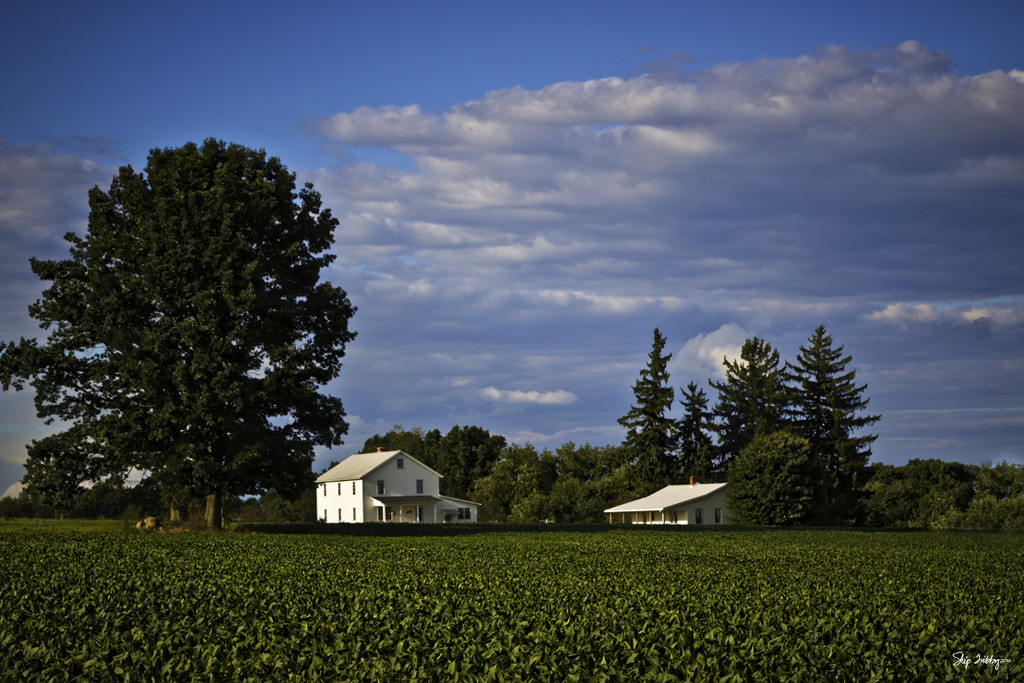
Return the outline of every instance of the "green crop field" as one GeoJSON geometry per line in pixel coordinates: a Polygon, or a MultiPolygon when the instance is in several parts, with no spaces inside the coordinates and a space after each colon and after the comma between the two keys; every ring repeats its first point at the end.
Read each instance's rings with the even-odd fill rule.
{"type": "Polygon", "coordinates": [[[210,534],[170,535],[5,528],[0,529],[0,677],[4,680],[249,681],[318,680],[496,680],[897,681],[1024,680],[1024,536],[1004,534],[876,533],[850,531],[718,531],[634,530],[478,533],[449,536],[372,537],[337,535],[210,534]]]}

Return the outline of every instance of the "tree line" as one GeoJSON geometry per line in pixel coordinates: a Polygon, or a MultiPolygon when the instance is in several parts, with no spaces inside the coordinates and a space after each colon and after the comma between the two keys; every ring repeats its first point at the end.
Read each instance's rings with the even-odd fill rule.
{"type": "MultiPolygon", "coordinates": [[[[877,527],[1024,529],[1024,468],[1006,463],[976,466],[936,460],[914,460],[903,466],[868,464],[875,435],[862,432],[880,416],[867,414],[866,386],[857,383],[851,357],[819,326],[791,362],[785,362],[768,341],[755,337],[745,341],[736,360],[723,359],[724,378],[707,382],[707,390],[693,382],[680,389],[678,400],[669,379],[665,337],[656,328],[648,361],[633,386],[634,403],[619,421],[627,431],[622,443],[598,446],[568,442],[553,450],[512,442],[477,425],[453,426],[448,432],[398,425],[365,441],[361,451],[402,450],[442,474],[441,493],[480,502],[481,521],[517,523],[591,523],[604,521],[603,510],[648,494],[668,484],[727,481],[733,522],[758,525],[803,524],[850,524],[877,527]]],[[[71,516],[137,519],[140,515],[179,509],[184,523],[205,526],[205,496],[184,494],[152,476],[133,487],[114,477],[80,489],[72,499],[55,497],[43,487],[30,487],[17,498],[0,500],[0,516],[45,516],[59,512],[71,516]]],[[[242,522],[314,523],[314,472],[307,470],[298,487],[282,490],[271,488],[256,497],[228,496],[223,503],[226,518],[242,522]]]]}
{"type": "Polygon", "coordinates": [[[936,460],[914,460],[903,466],[868,464],[875,435],[863,431],[881,417],[867,413],[866,385],[857,383],[851,357],[820,325],[789,363],[765,340],[754,337],[744,342],[738,360],[723,359],[724,379],[707,381],[713,396],[693,381],[681,389],[678,401],[670,381],[665,337],[656,328],[648,362],[633,387],[634,403],[619,422],[627,429],[623,443],[603,446],[567,442],[553,451],[509,442],[478,427],[454,427],[446,436],[435,430],[395,428],[366,440],[363,451],[401,449],[443,474],[442,493],[467,497],[481,503],[480,520],[503,522],[601,522],[603,510],[648,494],[668,484],[727,481],[733,522],[758,525],[802,524],[934,528],[1024,528],[1024,467],[1004,463],[975,466],[936,460]]]}
{"type": "MultiPolygon", "coordinates": [[[[225,517],[264,516],[299,521],[315,513],[296,502],[312,495],[314,449],[340,445],[348,428],[341,400],[323,390],[338,375],[347,344],[356,338],[348,323],[356,311],[343,290],[320,277],[335,258],[331,250],[337,223],[310,183],[297,189],[294,177],[277,157],[210,138],[200,145],[151,150],[143,173],[122,166],[106,191],[90,189],[87,234],[68,233],[69,258],[29,261],[32,272],[49,285],[29,310],[47,337],[0,342],[0,385],[5,390],[32,387],[38,417],[61,429],[29,444],[25,494],[0,504],[0,514],[20,514],[26,511],[111,516],[119,509],[166,510],[171,521],[201,512],[208,526],[218,529],[225,517]],[[126,484],[131,473],[146,473],[138,487],[126,484]]],[[[679,400],[669,378],[666,340],[656,328],[651,353],[633,388],[635,402],[619,421],[627,433],[621,445],[564,444],[553,452],[515,444],[476,426],[455,426],[449,432],[396,429],[368,440],[363,449],[401,448],[443,474],[444,493],[482,502],[481,518],[502,521],[597,521],[601,510],[653,492],[664,485],[689,481],[727,481],[734,521],[761,524],[963,523],[969,524],[1001,510],[1017,489],[988,483],[1003,476],[943,472],[928,488],[954,507],[933,514],[945,501],[893,518],[872,512],[870,500],[902,500],[892,488],[917,489],[891,470],[867,467],[875,436],[864,431],[881,418],[866,412],[868,400],[845,353],[820,326],[790,363],[762,338],[747,339],[737,360],[724,359],[724,378],[680,388],[679,400]],[[946,482],[972,478],[971,496],[946,482]]],[[[915,483],[931,469],[915,465],[908,480],[915,483]]]]}
{"type": "Polygon", "coordinates": [[[704,481],[728,481],[727,493],[734,521],[755,524],[778,524],[808,522],[820,524],[854,524],[863,520],[862,498],[871,446],[878,436],[862,432],[881,418],[867,413],[866,385],[858,385],[851,358],[822,325],[801,346],[794,361],[783,361],[778,350],[765,340],[754,336],[743,343],[738,359],[723,358],[724,380],[708,380],[709,388],[717,393],[713,406],[706,390],[691,381],[681,392],[682,417],[671,416],[676,397],[666,369],[672,356],[664,351],[666,339],[656,328],[648,363],[633,387],[635,403],[619,423],[627,429],[626,444],[633,460],[633,488],[644,494],[691,477],[704,481]]]}

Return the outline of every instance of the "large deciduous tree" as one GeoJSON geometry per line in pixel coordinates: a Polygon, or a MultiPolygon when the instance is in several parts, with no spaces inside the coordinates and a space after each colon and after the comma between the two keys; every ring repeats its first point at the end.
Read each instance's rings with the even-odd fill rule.
{"type": "Polygon", "coordinates": [[[732,460],[758,435],[770,434],[786,426],[787,391],[783,369],[780,365],[780,353],[766,341],[754,336],[744,342],[739,359],[735,361],[723,360],[727,374],[723,382],[710,381],[710,386],[718,391],[718,399],[714,408],[716,419],[715,430],[719,438],[716,468],[720,473],[726,472],[732,460]]]}
{"type": "Polygon", "coordinates": [[[0,378],[5,389],[31,382],[39,416],[71,427],[29,449],[30,484],[61,482],[68,470],[90,481],[121,474],[134,467],[208,495],[208,522],[218,529],[223,495],[293,490],[307,480],[316,445],[337,446],[347,429],[341,400],[320,390],[338,375],[346,345],[355,335],[348,323],[355,310],[343,290],[320,277],[334,257],[329,251],[337,223],[310,184],[296,191],[295,178],[277,158],[237,145],[209,139],[204,144],[152,150],[143,174],[123,166],[106,193],[95,187],[89,194],[89,224],[84,238],[69,232],[70,259],[30,261],[33,272],[50,285],[29,312],[49,334],[43,342],[28,338],[2,347],[0,378]]]}
{"type": "Polygon", "coordinates": [[[775,432],[758,434],[742,449],[730,468],[728,476],[727,501],[732,515],[730,522],[738,524],[761,525],[782,525],[795,524],[805,520],[813,511],[814,478],[808,453],[808,441],[787,429],[775,432]]]}
{"type": "Polygon", "coordinates": [[[860,495],[867,478],[867,465],[871,452],[870,445],[878,437],[860,431],[878,421],[881,416],[864,414],[869,401],[865,396],[866,386],[856,384],[856,371],[848,368],[853,357],[844,354],[844,346],[834,347],[832,338],[823,326],[819,326],[808,340],[807,346],[801,346],[794,364],[785,364],[791,395],[791,418],[794,429],[808,440],[810,455],[817,471],[817,508],[822,522],[841,523],[860,520],[860,495]]]}
{"type": "Polygon", "coordinates": [[[659,329],[655,328],[648,364],[641,372],[633,388],[635,403],[626,415],[619,419],[618,423],[626,428],[625,446],[630,450],[633,463],[634,485],[638,492],[650,492],[667,484],[677,475],[676,449],[678,438],[676,421],[668,415],[674,401],[674,390],[670,385],[667,367],[672,355],[663,353],[666,342],[659,329]]]}

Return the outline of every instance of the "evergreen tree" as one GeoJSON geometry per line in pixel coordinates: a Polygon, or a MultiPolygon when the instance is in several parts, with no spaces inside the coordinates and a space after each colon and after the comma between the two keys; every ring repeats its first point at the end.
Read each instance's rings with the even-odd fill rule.
{"type": "Polygon", "coordinates": [[[675,420],[668,416],[674,402],[674,389],[670,386],[667,368],[671,355],[663,353],[666,340],[656,327],[647,367],[642,371],[633,388],[636,403],[627,414],[617,422],[627,429],[624,444],[630,452],[633,469],[634,488],[639,492],[650,492],[672,482],[678,470],[678,464],[675,454],[677,443],[677,426],[675,420]]]}
{"type": "Polygon", "coordinates": [[[864,395],[866,385],[856,385],[856,371],[848,368],[853,357],[844,354],[843,347],[834,348],[832,339],[823,325],[817,328],[805,346],[801,346],[795,363],[785,365],[792,398],[791,415],[795,430],[808,440],[810,455],[817,470],[817,507],[823,521],[830,523],[849,522],[860,518],[861,491],[866,481],[868,461],[871,453],[870,445],[878,436],[858,433],[864,428],[878,421],[880,416],[863,414],[869,401],[864,395]]]}
{"type": "Polygon", "coordinates": [[[713,471],[713,444],[710,434],[713,427],[713,414],[708,408],[708,396],[695,382],[690,382],[683,391],[680,401],[684,410],[683,416],[679,421],[679,459],[681,480],[685,480],[691,476],[701,481],[708,481],[713,471]]]}
{"type": "Polygon", "coordinates": [[[720,474],[726,473],[731,462],[757,435],[769,434],[786,426],[787,390],[779,353],[765,340],[755,337],[745,341],[742,347],[740,359],[736,361],[725,359],[726,377],[724,382],[709,381],[711,387],[718,391],[718,399],[714,409],[716,421],[715,430],[718,436],[716,471],[720,474]]]}
{"type": "Polygon", "coordinates": [[[92,481],[138,469],[208,495],[208,523],[219,529],[223,497],[275,489],[284,494],[296,494],[307,482],[316,445],[337,446],[347,429],[341,400],[318,390],[338,375],[346,344],[356,336],[347,326],[355,310],[344,291],[319,277],[335,257],[330,251],[337,223],[310,184],[295,192],[295,178],[277,159],[251,149],[210,139],[202,145],[151,151],[144,174],[122,166],[106,194],[96,187],[89,192],[90,215],[85,238],[68,232],[69,260],[31,260],[32,272],[51,285],[29,311],[50,334],[43,344],[33,339],[0,346],[0,383],[18,388],[30,380],[39,417],[71,426],[29,450],[30,485],[63,481],[68,470],[92,481]],[[47,465],[71,461],[69,467],[47,465]]]}

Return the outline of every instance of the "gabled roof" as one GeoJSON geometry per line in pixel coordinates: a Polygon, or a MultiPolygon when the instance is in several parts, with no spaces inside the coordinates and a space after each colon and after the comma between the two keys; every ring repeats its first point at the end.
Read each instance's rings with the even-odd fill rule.
{"type": "Polygon", "coordinates": [[[357,480],[361,479],[399,455],[406,459],[413,461],[439,477],[444,476],[401,450],[394,451],[381,451],[357,454],[353,454],[318,477],[316,483],[357,480]]]}
{"type": "Polygon", "coordinates": [[[674,509],[708,496],[724,488],[727,483],[718,483],[715,484],[670,485],[646,497],[639,499],[605,510],[606,513],[659,511],[674,509]]]}

